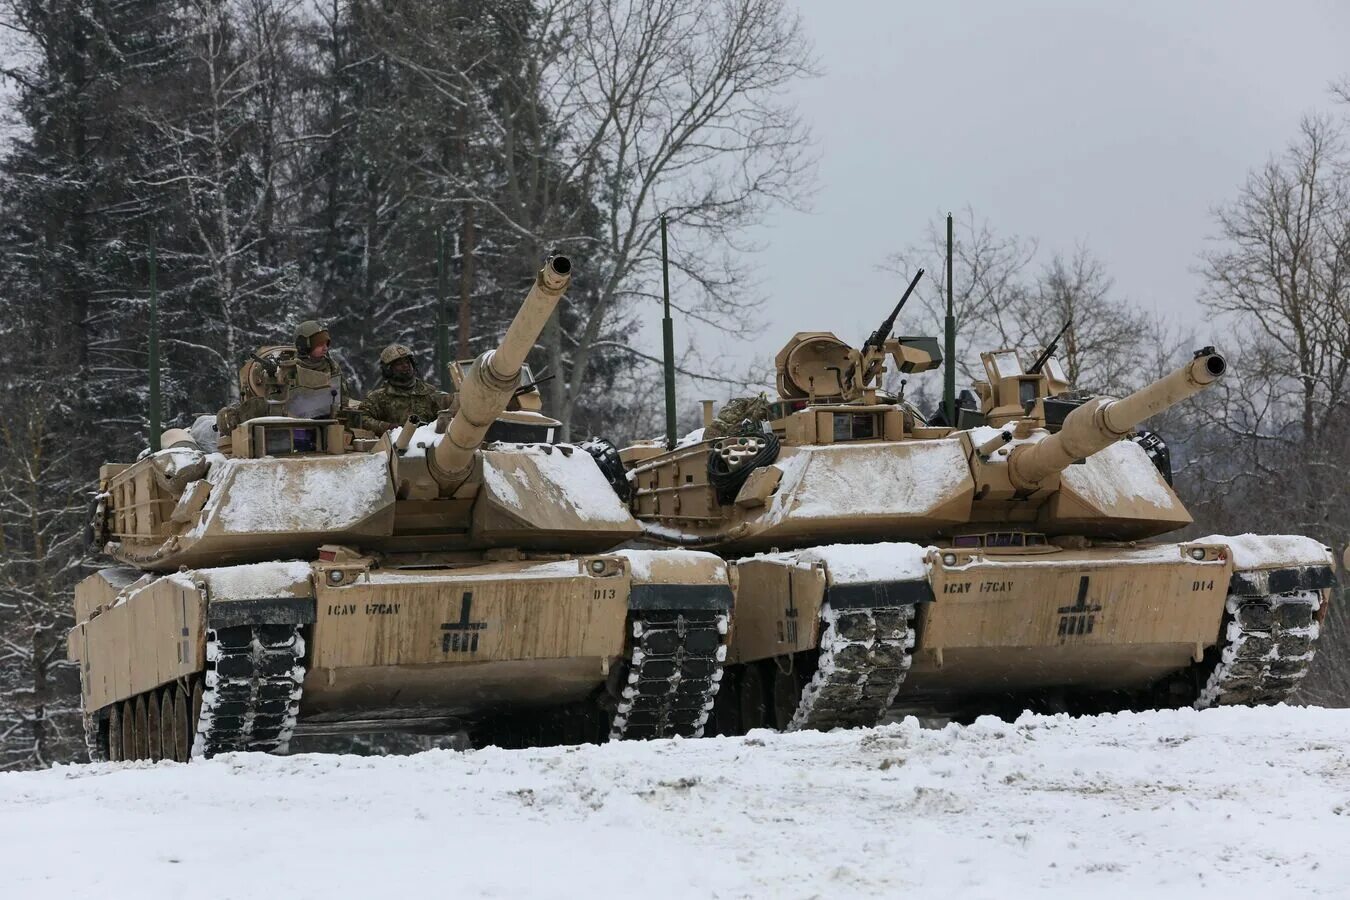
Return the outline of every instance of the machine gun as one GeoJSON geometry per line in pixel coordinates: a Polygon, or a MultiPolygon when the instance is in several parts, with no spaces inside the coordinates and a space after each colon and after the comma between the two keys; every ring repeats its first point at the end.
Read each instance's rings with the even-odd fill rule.
{"type": "Polygon", "coordinates": [[[275,379],[278,371],[278,363],[273,359],[261,357],[256,352],[249,354],[250,358],[260,364],[269,378],[275,379]]]}
{"type": "Polygon", "coordinates": [[[1044,366],[1052,355],[1056,352],[1059,342],[1072,326],[1072,319],[1070,318],[1037,358],[1029,369],[1027,374],[1039,374],[1044,366]]]}
{"type": "Polygon", "coordinates": [[[859,364],[863,366],[862,376],[857,385],[860,388],[865,387],[876,374],[876,368],[884,357],[884,348],[899,314],[924,274],[924,270],[920,267],[895,307],[889,315],[864,343],[858,354],[858,361],[851,364],[844,377],[844,385],[852,384],[859,364]]]}

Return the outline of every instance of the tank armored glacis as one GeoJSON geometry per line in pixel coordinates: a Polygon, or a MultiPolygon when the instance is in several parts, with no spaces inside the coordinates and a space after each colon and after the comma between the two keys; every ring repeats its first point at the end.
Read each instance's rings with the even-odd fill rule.
{"type": "Polygon", "coordinates": [[[520,744],[700,734],[720,679],[731,601],[727,565],[715,554],[609,550],[640,532],[590,452],[564,444],[486,442],[503,413],[517,438],[543,417],[518,383],[524,360],[567,285],[570,264],[556,257],[544,268],[498,348],[457,369],[458,403],[432,423],[409,422],[378,439],[336,420],[288,416],[287,396],[267,386],[260,356],[246,366],[268,411],[220,435],[222,452],[208,452],[185,431],[168,434],[164,449],[129,465],[104,465],[94,528],[102,550],[119,562],[77,585],[69,655],[79,663],[91,754],[97,757],[184,759],[229,750],[281,750],[293,734],[404,730],[434,733],[467,729],[480,740],[520,744]]]}
{"type": "Polygon", "coordinates": [[[920,372],[940,365],[939,345],[931,338],[891,338],[883,331],[858,352],[824,331],[797,334],[777,358],[779,396],[765,421],[743,420],[741,435],[686,443],[670,452],[648,446],[623,451],[633,485],[632,508],[650,542],[717,551],[736,565],[736,613],[727,672],[714,717],[723,734],[763,724],[792,729],[876,724],[890,708],[957,716],[1031,708],[1071,710],[1277,702],[1290,696],[1308,668],[1334,583],[1331,555],[1320,543],[1301,537],[1212,537],[1173,543],[1147,541],[1192,522],[1172,488],[1165,447],[1157,436],[1135,430],[1146,418],[1202,390],[1224,375],[1224,358],[1207,347],[1184,367],[1120,400],[1074,393],[1059,364],[1048,352],[1025,368],[1011,349],[983,355],[988,378],[962,406],[957,428],[929,425],[911,404],[878,388],[887,356],[903,372],[920,372]]]}

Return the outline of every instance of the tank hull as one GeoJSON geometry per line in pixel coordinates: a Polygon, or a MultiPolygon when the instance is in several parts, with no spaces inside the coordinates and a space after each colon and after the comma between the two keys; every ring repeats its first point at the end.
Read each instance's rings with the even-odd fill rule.
{"type": "Polygon", "coordinates": [[[613,554],[402,569],[378,566],[374,558],[330,552],[318,560],[250,564],[156,575],[115,568],[92,575],[77,588],[77,624],[69,638],[69,653],[80,664],[84,704],[96,753],[114,758],[174,758],[236,750],[283,750],[294,733],[388,731],[491,733],[504,740],[501,722],[534,729],[521,743],[700,734],[719,681],[732,600],[726,563],[711,554],[627,551],[613,554]],[[677,691],[652,673],[668,663],[681,672],[677,691]],[[545,734],[543,719],[569,729],[545,734]]]}
{"type": "Polygon", "coordinates": [[[1336,583],[1330,551],[1308,538],[1246,536],[1141,545],[959,549],[900,543],[825,546],[745,558],[736,562],[739,588],[726,691],[719,697],[717,727],[727,733],[758,725],[793,728],[876,723],[893,710],[930,715],[969,716],[1030,708],[1093,709],[1278,702],[1291,696],[1312,661],[1320,625],[1336,583]],[[852,704],[851,717],[809,708],[832,693],[837,707],[852,704]]]}

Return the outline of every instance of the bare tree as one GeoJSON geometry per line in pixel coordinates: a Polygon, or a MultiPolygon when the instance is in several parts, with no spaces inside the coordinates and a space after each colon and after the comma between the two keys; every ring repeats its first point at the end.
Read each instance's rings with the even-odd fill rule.
{"type": "Polygon", "coordinates": [[[182,11],[184,63],[195,90],[176,103],[157,96],[141,110],[142,117],[159,138],[162,163],[140,181],[147,187],[182,199],[188,241],[165,260],[172,269],[195,270],[185,288],[212,301],[213,311],[202,323],[202,306],[194,304],[197,327],[175,331],[170,345],[212,360],[231,399],[237,399],[238,385],[230,375],[246,352],[266,340],[275,340],[276,326],[289,313],[284,300],[295,290],[296,266],[278,263],[277,208],[285,186],[278,182],[296,143],[288,139],[286,102],[296,0],[191,0],[182,11]]]}
{"type": "MultiPolygon", "coordinates": [[[[1072,382],[1085,389],[1117,392],[1138,385],[1140,373],[1140,359],[1149,322],[1141,311],[1111,294],[1113,283],[1102,262],[1081,244],[1069,258],[1056,254],[1037,272],[1034,268],[1039,243],[1026,237],[1000,235],[968,207],[954,223],[953,272],[953,305],[958,324],[957,351],[959,373],[969,381],[985,378],[979,352],[1012,347],[1027,354],[1045,346],[1065,323],[1073,322],[1057,352],[1072,382]]],[[[920,302],[934,331],[939,331],[945,314],[945,225],[936,221],[929,224],[927,241],[893,256],[887,265],[902,275],[922,266],[931,274],[919,291],[920,302]]]]}
{"type": "Polygon", "coordinates": [[[678,280],[675,303],[686,319],[735,333],[748,326],[757,304],[746,294],[746,271],[738,253],[742,233],[776,203],[797,204],[810,192],[812,167],[807,130],[782,90],[813,71],[810,51],[797,17],[779,0],[651,0],[553,0],[520,25],[526,65],[503,75],[513,87],[506,102],[469,89],[468,60],[417,69],[425,78],[475,106],[472,120],[482,123],[506,176],[505,184],[482,184],[453,167],[442,174],[457,200],[485,210],[518,236],[523,271],[551,249],[572,247],[581,256],[587,281],[576,286],[544,339],[550,372],[550,412],[569,426],[587,391],[600,348],[631,320],[637,304],[659,297],[659,214],[666,213],[676,248],[671,260],[678,280]]]}
{"type": "MultiPolygon", "coordinates": [[[[1233,375],[1208,405],[1209,457],[1202,470],[1211,519],[1235,530],[1287,531],[1312,535],[1339,549],[1350,535],[1350,470],[1342,456],[1350,431],[1347,376],[1350,372],[1350,174],[1339,128],[1327,118],[1306,118],[1288,150],[1251,174],[1235,201],[1217,211],[1218,245],[1203,257],[1206,308],[1229,323],[1234,334],[1233,375]]],[[[1333,605],[1317,663],[1304,693],[1312,700],[1340,705],[1350,702],[1350,621],[1341,607],[1333,605]]]]}
{"type": "Polygon", "coordinates": [[[1209,284],[1203,302],[1215,313],[1231,316],[1252,339],[1245,354],[1247,372],[1279,407],[1295,406],[1301,438],[1315,439],[1344,402],[1350,363],[1350,185],[1345,172],[1344,148],[1339,130],[1326,118],[1307,118],[1301,124],[1300,137],[1282,157],[1273,159],[1251,176],[1237,201],[1217,212],[1222,247],[1204,255],[1203,272],[1209,284]]]}

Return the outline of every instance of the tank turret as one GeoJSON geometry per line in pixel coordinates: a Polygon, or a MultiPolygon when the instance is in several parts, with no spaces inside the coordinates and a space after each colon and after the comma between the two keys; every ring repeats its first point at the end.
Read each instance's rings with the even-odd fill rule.
{"type": "Polygon", "coordinates": [[[1036,443],[1017,446],[1008,458],[1009,478],[1019,490],[1034,490],[1047,478],[1072,464],[1095,454],[1132,433],[1142,422],[1203,390],[1218,380],[1226,371],[1226,361],[1211,346],[1197,352],[1190,363],[1122,399],[1093,398],[1070,412],[1057,432],[1036,443]]]}
{"type": "MultiPolygon", "coordinates": [[[[539,273],[499,346],[456,370],[460,389],[458,411],[430,423],[409,422],[377,439],[333,419],[314,419],[275,414],[255,417],[235,426],[225,455],[208,453],[188,436],[171,435],[165,449],[132,465],[105,465],[93,530],[99,547],[122,563],[153,570],[259,561],[292,554],[309,555],[326,543],[350,544],[373,550],[418,552],[513,547],[585,552],[607,549],[640,530],[587,452],[570,446],[536,443],[540,437],[481,451],[490,428],[514,401],[524,361],[569,283],[571,264],[565,257],[553,257],[539,273]]],[[[244,366],[252,376],[266,371],[256,359],[244,366]]]]}

